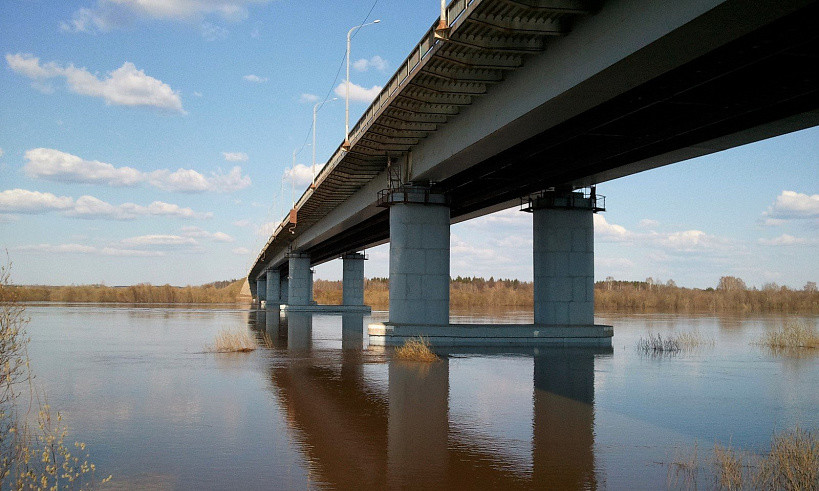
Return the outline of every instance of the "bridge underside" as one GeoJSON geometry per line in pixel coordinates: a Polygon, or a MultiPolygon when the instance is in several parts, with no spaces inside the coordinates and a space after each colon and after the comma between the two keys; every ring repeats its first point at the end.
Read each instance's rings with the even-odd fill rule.
{"type": "MultiPolygon", "coordinates": [[[[522,196],[555,186],[579,187],[597,183],[819,124],[819,29],[819,6],[814,4],[742,37],[703,56],[528,139],[510,149],[491,156],[468,169],[433,184],[432,189],[449,197],[452,223],[491,211],[507,208],[522,196]]],[[[383,209],[331,238],[306,249],[314,264],[389,241],[389,213],[383,209]]],[[[585,88],[579,87],[560,96],[568,101],[581,95],[585,88]]],[[[529,118],[538,118],[536,109],[529,118]]]]}

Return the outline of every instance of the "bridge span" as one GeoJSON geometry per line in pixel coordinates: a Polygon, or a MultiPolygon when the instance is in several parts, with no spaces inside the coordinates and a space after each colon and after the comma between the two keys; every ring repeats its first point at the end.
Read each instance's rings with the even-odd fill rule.
{"type": "Polygon", "coordinates": [[[593,213],[605,208],[597,195],[582,190],[605,181],[819,124],[819,3],[805,0],[678,0],[670,3],[647,0],[454,0],[447,7],[443,30],[438,18],[350,132],[349,147],[342,143],[264,246],[247,276],[256,299],[292,310],[313,309],[311,266],[342,256],[344,263],[344,304],[346,309],[363,310],[363,249],[390,241],[390,322],[370,330],[392,342],[404,336],[423,334],[451,343],[478,341],[610,344],[611,327],[593,325],[593,213]],[[449,325],[449,225],[520,204],[533,215],[534,247],[535,324],[493,330],[449,325]]]}

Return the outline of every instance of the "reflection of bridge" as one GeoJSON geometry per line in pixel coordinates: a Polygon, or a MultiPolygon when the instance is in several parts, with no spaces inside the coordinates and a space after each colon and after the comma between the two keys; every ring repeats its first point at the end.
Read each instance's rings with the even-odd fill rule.
{"type": "Polygon", "coordinates": [[[594,197],[573,192],[582,187],[776,135],[819,124],[819,30],[819,5],[808,0],[608,0],[453,0],[448,7],[445,32],[430,29],[351,132],[350,149],[339,148],[321,172],[315,188],[307,190],[264,247],[248,276],[257,298],[298,309],[310,304],[311,266],[343,255],[345,305],[362,304],[363,258],[355,252],[390,240],[390,322],[381,329],[389,337],[422,333],[447,339],[496,337],[531,341],[545,338],[607,344],[611,331],[593,325],[593,235],[591,214],[601,205],[594,197]],[[490,334],[449,326],[449,224],[513,206],[522,199],[534,216],[534,326],[497,330],[490,334]]]}
{"type": "Polygon", "coordinates": [[[606,348],[542,349],[538,352],[521,348],[513,351],[534,357],[534,383],[531,468],[522,468],[488,447],[467,430],[457,428],[449,423],[449,365],[446,358],[431,365],[408,364],[381,358],[367,360],[362,348],[363,316],[346,314],[341,350],[310,357],[311,314],[293,313],[281,318],[277,312],[258,311],[251,327],[265,331],[275,347],[295,356],[271,365],[270,379],[308,462],[321,481],[335,488],[437,487],[458,488],[494,487],[508,489],[532,488],[547,482],[556,489],[596,488],[593,429],[594,419],[594,357],[611,351],[606,348]],[[389,362],[387,391],[367,382],[362,369],[364,362],[389,362]]]}

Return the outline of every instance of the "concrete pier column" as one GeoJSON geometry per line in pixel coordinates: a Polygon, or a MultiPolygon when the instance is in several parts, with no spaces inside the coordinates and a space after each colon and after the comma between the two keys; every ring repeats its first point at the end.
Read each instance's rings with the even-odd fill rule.
{"type": "Polygon", "coordinates": [[[257,300],[261,306],[261,302],[266,300],[267,297],[266,292],[266,285],[267,283],[266,274],[263,274],[257,277],[256,284],[256,292],[257,300]]]}
{"type": "Polygon", "coordinates": [[[271,309],[278,309],[280,304],[280,273],[278,268],[272,268],[267,270],[266,293],[266,308],[271,309]]]}
{"type": "Polygon", "coordinates": [[[310,258],[308,254],[292,253],[288,255],[289,267],[288,305],[301,306],[306,306],[311,304],[312,294],[312,273],[310,267],[310,258]]]}
{"type": "Polygon", "coordinates": [[[594,245],[593,212],[598,209],[594,198],[584,197],[583,193],[549,193],[532,200],[531,207],[533,214],[534,308],[534,324],[584,326],[594,325],[594,245]]]}
{"type": "Polygon", "coordinates": [[[427,188],[412,186],[393,192],[385,204],[390,205],[390,258],[389,262],[390,290],[389,322],[393,324],[420,324],[444,326],[449,324],[450,210],[443,195],[430,193],[427,188]]]}
{"type": "Polygon", "coordinates": [[[343,268],[342,305],[364,305],[364,262],[365,258],[364,254],[356,253],[342,255],[343,268]]]}
{"type": "Polygon", "coordinates": [[[280,275],[280,286],[279,290],[280,294],[280,304],[285,304],[285,305],[289,304],[289,279],[287,275],[280,275]]]}

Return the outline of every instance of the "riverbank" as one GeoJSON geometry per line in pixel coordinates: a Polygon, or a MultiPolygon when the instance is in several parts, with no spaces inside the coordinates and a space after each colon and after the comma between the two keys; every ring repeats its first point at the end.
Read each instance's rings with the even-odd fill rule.
{"type": "MultiPolygon", "coordinates": [[[[671,281],[659,285],[653,281],[635,282],[608,280],[595,284],[595,310],[599,312],[644,313],[752,313],[819,314],[819,293],[812,282],[800,291],[770,284],[760,289],[748,288],[738,279],[724,276],[717,288],[697,289],[678,287],[671,281]]],[[[232,280],[197,286],[179,286],[142,284],[119,287],[99,285],[71,286],[22,286],[14,287],[20,301],[114,303],[250,303],[249,289],[245,280],[232,280]]],[[[450,288],[450,304],[452,308],[461,310],[473,308],[531,309],[533,305],[533,283],[516,280],[472,278],[458,278],[452,280],[450,288]]],[[[366,304],[377,310],[386,310],[389,306],[389,284],[386,278],[365,279],[364,299],[366,304]]],[[[338,305],[342,300],[342,283],[338,281],[316,280],[314,284],[314,298],[319,304],[338,305]]]]}

